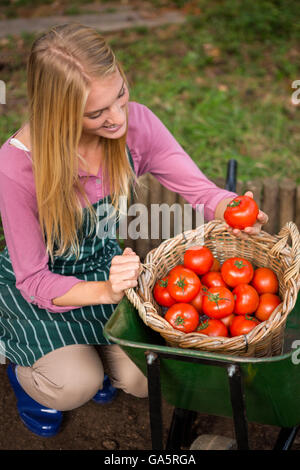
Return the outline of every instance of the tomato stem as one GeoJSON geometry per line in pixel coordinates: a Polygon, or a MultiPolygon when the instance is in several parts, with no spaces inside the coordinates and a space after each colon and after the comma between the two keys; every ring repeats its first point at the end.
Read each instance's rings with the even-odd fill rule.
{"type": "Polygon", "coordinates": [[[253,317],[253,316],[246,314],[245,315],[245,319],[252,321],[256,321],[255,320],[253,317]]]}
{"type": "Polygon", "coordinates": [[[206,329],[209,325],[209,321],[207,320],[205,321],[201,321],[201,322],[197,328],[197,330],[199,330],[206,329]]]}
{"type": "Polygon", "coordinates": [[[236,260],[234,263],[235,266],[239,269],[240,269],[246,266],[242,260],[236,260]]]}
{"type": "Polygon", "coordinates": [[[239,206],[241,204],[241,200],[235,201],[237,200],[234,200],[228,204],[227,207],[232,208],[239,206]]]}
{"type": "Polygon", "coordinates": [[[185,281],[185,277],[181,278],[181,274],[180,277],[178,281],[177,280],[176,285],[178,285],[178,287],[182,288],[183,293],[184,293],[184,289],[186,285],[185,281]]]}
{"type": "Polygon", "coordinates": [[[179,315],[175,320],[174,322],[177,326],[180,325],[184,325],[185,322],[184,318],[183,318],[179,315]]]}
{"type": "Polygon", "coordinates": [[[230,299],[226,298],[218,297],[221,295],[218,293],[214,294],[210,292],[206,291],[208,292],[203,292],[205,293],[203,294],[208,296],[208,300],[212,302],[215,302],[219,310],[219,301],[221,300],[225,300],[230,301],[230,299]]]}
{"type": "Polygon", "coordinates": [[[163,280],[159,280],[159,285],[162,287],[167,287],[168,283],[168,279],[165,280],[161,279],[163,280]]]}

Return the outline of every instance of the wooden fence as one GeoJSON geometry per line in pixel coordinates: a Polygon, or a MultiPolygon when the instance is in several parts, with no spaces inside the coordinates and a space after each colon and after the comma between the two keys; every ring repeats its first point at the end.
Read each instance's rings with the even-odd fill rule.
{"type": "MultiPolygon", "coordinates": [[[[270,178],[262,180],[254,180],[243,183],[238,180],[236,191],[239,194],[243,194],[246,190],[250,190],[254,193],[254,198],[262,210],[268,214],[269,218],[269,223],[263,226],[263,230],[271,234],[277,234],[282,226],[288,221],[295,221],[300,231],[300,186],[297,186],[294,181],[287,179],[283,179],[279,181],[270,178]]],[[[142,237],[135,239],[128,237],[124,238],[118,234],[122,240],[120,240],[122,247],[130,246],[140,257],[142,262],[148,251],[156,247],[164,240],[162,230],[163,226],[162,219],[162,214],[159,215],[159,222],[154,225],[159,228],[158,238],[152,237],[152,225],[150,208],[152,203],[160,206],[165,203],[171,206],[175,203],[181,204],[183,214],[184,204],[189,204],[182,196],[167,189],[151,174],[149,173],[143,175],[139,178],[140,186],[136,188],[136,194],[133,200],[133,204],[144,204],[148,209],[148,223],[141,227],[137,227],[137,231],[142,233],[142,237]]],[[[184,222],[191,228],[196,228],[196,212],[192,209],[192,218],[190,222],[186,220],[186,213],[184,222]]],[[[173,216],[170,219],[170,238],[178,234],[173,216]]],[[[2,225],[0,222],[0,251],[4,248],[5,242],[2,225]]],[[[225,179],[221,179],[213,180],[216,185],[222,188],[225,188],[225,179]]],[[[132,221],[137,218],[138,214],[127,217],[127,228],[132,221]]]]}
{"type": "MultiPolygon", "coordinates": [[[[252,191],[255,199],[261,209],[269,215],[269,223],[263,226],[263,230],[271,234],[277,234],[282,226],[289,221],[295,222],[300,230],[300,186],[297,186],[295,182],[289,179],[283,179],[279,181],[271,178],[261,180],[253,180],[245,182],[237,181],[236,193],[243,194],[248,190],[252,191]]],[[[135,239],[128,237],[123,239],[122,246],[130,246],[140,257],[143,261],[147,252],[156,247],[165,239],[162,235],[162,215],[160,214],[159,224],[155,224],[159,229],[158,238],[153,238],[151,234],[151,228],[153,221],[151,223],[150,204],[161,204],[165,203],[170,206],[175,203],[179,203],[182,207],[182,212],[184,205],[189,203],[181,196],[167,189],[151,174],[147,173],[139,178],[141,186],[136,188],[136,194],[132,203],[140,203],[146,205],[148,209],[148,226],[137,227],[137,230],[142,233],[142,237],[135,239]]],[[[173,216],[170,219],[170,238],[177,234],[173,216]]],[[[225,179],[220,178],[212,181],[219,187],[225,188],[225,179]]],[[[196,212],[192,209],[192,219],[190,228],[196,228],[196,212]]],[[[127,217],[127,226],[138,217],[138,214],[127,217]]]]}

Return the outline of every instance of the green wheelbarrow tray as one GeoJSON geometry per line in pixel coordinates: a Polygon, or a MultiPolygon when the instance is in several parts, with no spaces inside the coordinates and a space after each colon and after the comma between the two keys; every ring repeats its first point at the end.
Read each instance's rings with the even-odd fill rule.
{"type": "Polygon", "coordinates": [[[218,416],[232,417],[232,399],[228,384],[228,372],[226,364],[238,364],[241,372],[246,415],[249,422],[278,426],[284,428],[291,428],[300,424],[300,364],[300,299],[300,295],[293,310],[288,316],[285,332],[283,354],[273,357],[259,358],[231,356],[196,350],[168,347],[160,335],[144,324],[135,308],[125,295],[104,327],[104,334],[109,340],[119,345],[140,369],[147,376],[146,352],[150,351],[160,356],[160,370],[161,392],[165,400],[174,407],[218,416]],[[215,367],[216,361],[225,365],[225,367],[215,367]],[[172,359],[163,357],[170,354],[172,359]]]}

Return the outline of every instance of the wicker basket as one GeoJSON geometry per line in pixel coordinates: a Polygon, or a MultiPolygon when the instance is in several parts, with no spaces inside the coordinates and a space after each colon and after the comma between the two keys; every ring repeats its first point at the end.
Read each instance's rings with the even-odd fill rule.
{"type": "Polygon", "coordinates": [[[168,346],[194,349],[231,355],[259,357],[277,355],[282,353],[284,329],[287,317],[295,305],[300,285],[300,236],[296,225],[292,222],[288,222],[280,231],[278,235],[270,235],[262,230],[258,235],[249,237],[245,241],[230,234],[226,229],[226,224],[218,220],[213,220],[193,230],[186,231],[170,239],[164,241],[156,248],[151,250],[147,255],[138,279],[138,287],[127,289],[125,293],[130,302],[135,306],[141,318],[146,325],[160,334],[166,341],[168,346]],[[279,282],[279,294],[283,302],[275,308],[268,320],[254,327],[251,332],[246,335],[228,338],[212,337],[197,333],[185,333],[175,329],[162,317],[162,307],[157,304],[151,293],[156,281],[166,275],[171,268],[183,262],[184,253],[189,246],[203,243],[211,250],[213,254],[222,263],[228,258],[235,256],[247,258],[255,267],[269,267],[277,274],[279,282]],[[287,244],[291,237],[291,245],[287,244]]]}

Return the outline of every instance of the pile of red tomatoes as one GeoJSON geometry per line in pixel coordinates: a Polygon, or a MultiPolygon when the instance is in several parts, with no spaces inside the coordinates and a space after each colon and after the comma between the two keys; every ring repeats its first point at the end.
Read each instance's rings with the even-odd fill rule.
{"type": "Polygon", "coordinates": [[[183,264],[179,264],[172,268],[165,277],[156,281],[153,291],[153,296],[164,312],[164,317],[175,329],[188,333],[192,332],[204,334],[209,336],[228,337],[238,336],[249,333],[256,325],[268,319],[273,311],[282,301],[278,293],[279,285],[276,273],[269,268],[261,267],[256,268],[247,259],[239,257],[228,258],[221,264],[213,255],[210,249],[205,246],[198,246],[187,249],[184,255],[183,264]]]}

